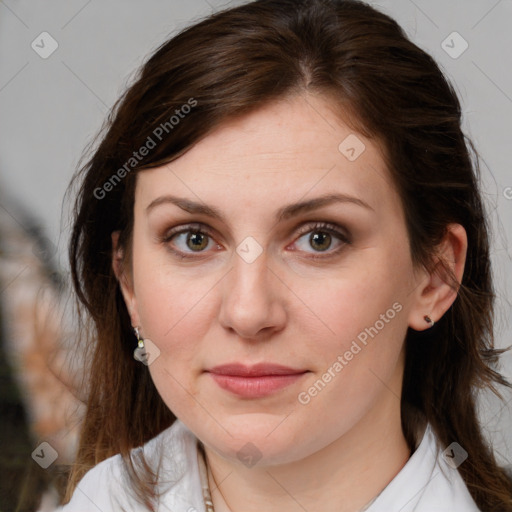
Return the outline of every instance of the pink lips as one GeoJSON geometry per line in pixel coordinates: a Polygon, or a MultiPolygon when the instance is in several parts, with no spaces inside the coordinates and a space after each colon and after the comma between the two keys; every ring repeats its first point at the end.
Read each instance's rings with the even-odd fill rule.
{"type": "Polygon", "coordinates": [[[208,372],[220,387],[237,395],[249,398],[257,398],[269,395],[291,384],[301,378],[307,371],[274,364],[262,363],[256,365],[250,366],[235,363],[231,364],[222,365],[211,368],[208,372]]]}

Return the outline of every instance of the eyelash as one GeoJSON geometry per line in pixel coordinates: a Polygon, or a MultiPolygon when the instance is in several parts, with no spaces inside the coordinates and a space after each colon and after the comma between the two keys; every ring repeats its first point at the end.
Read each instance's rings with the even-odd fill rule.
{"type": "MultiPolygon", "coordinates": [[[[296,241],[309,232],[318,232],[327,233],[336,237],[343,243],[338,249],[329,252],[325,254],[317,254],[309,255],[308,258],[315,260],[325,259],[336,256],[347,245],[351,244],[349,237],[335,224],[324,222],[315,222],[301,226],[298,231],[296,241]]],[[[159,237],[159,241],[165,244],[169,244],[174,237],[183,233],[192,233],[206,235],[213,239],[213,234],[206,226],[200,223],[195,223],[176,228],[170,231],[166,232],[164,236],[159,237]]],[[[174,249],[168,245],[168,248],[173,254],[181,259],[197,259],[197,255],[192,255],[174,249]]],[[[200,255],[202,251],[200,251],[195,254],[200,255]]]]}

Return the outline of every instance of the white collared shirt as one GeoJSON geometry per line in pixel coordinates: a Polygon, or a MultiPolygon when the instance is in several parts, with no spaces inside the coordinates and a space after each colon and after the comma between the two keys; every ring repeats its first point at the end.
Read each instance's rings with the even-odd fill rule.
{"type": "MultiPolygon", "coordinates": [[[[427,425],[421,442],[403,468],[364,512],[480,512],[458,471],[450,464],[436,444],[436,439],[431,427],[427,425]]],[[[197,438],[179,419],[174,424],[144,445],[143,450],[149,461],[161,460],[161,487],[164,491],[160,499],[159,512],[205,512],[198,458],[197,438]]],[[[121,456],[117,455],[102,462],[87,472],[78,485],[70,502],[56,512],[119,512],[124,509],[128,512],[142,512],[147,510],[132,497],[130,483],[123,467],[121,456]]]]}

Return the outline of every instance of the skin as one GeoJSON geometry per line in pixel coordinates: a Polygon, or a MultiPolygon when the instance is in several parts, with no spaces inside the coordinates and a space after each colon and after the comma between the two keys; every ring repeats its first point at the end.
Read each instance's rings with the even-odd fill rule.
{"type": "MultiPolygon", "coordinates": [[[[346,512],[361,509],[392,480],[411,456],[400,426],[400,398],[404,357],[403,344],[408,326],[419,331],[429,327],[424,314],[437,321],[454,301],[457,293],[436,274],[414,266],[410,255],[404,214],[378,142],[356,134],[366,148],[356,160],[350,162],[337,148],[353,130],[330,107],[327,99],[312,94],[289,97],[222,125],[173,163],[138,173],[135,197],[132,267],[121,272],[123,253],[117,246],[117,233],[113,233],[114,265],[132,321],[160,349],[160,356],[148,367],[155,385],[166,404],[205,445],[215,511],[289,511],[316,510],[346,512]],[[309,371],[296,382],[266,398],[240,398],[220,388],[205,370],[219,364],[238,362],[250,364],[266,361],[309,371]],[[350,347],[353,340],[397,303],[402,309],[306,404],[299,403],[298,394],[309,389],[350,347]],[[370,209],[351,202],[339,202],[277,222],[273,216],[280,207],[335,192],[355,197],[370,205],[370,209]],[[223,221],[202,213],[191,214],[168,202],[146,209],[156,199],[169,194],[212,206],[222,212],[223,221]],[[199,253],[183,234],[162,242],[171,228],[199,222],[211,229],[211,237],[199,238],[199,253]],[[342,242],[336,235],[316,243],[309,240],[311,234],[324,232],[313,224],[324,221],[336,224],[351,243],[342,242]],[[249,264],[235,250],[250,235],[264,251],[249,264]],[[262,457],[250,468],[236,454],[250,442],[262,457]],[[170,251],[170,247],[194,257],[182,260],[170,251]],[[297,230],[309,225],[302,235],[297,230]]],[[[453,224],[437,252],[448,264],[461,281],[467,244],[463,227],[453,224]]]]}

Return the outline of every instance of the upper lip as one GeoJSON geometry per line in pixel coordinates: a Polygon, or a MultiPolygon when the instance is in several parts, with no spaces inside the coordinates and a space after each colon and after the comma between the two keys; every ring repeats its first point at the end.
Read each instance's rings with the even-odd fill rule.
{"type": "Polygon", "coordinates": [[[293,368],[271,363],[261,363],[253,365],[246,365],[238,363],[231,363],[213,367],[207,371],[211,373],[222,375],[249,377],[275,375],[289,375],[305,373],[307,370],[293,368]]]}

